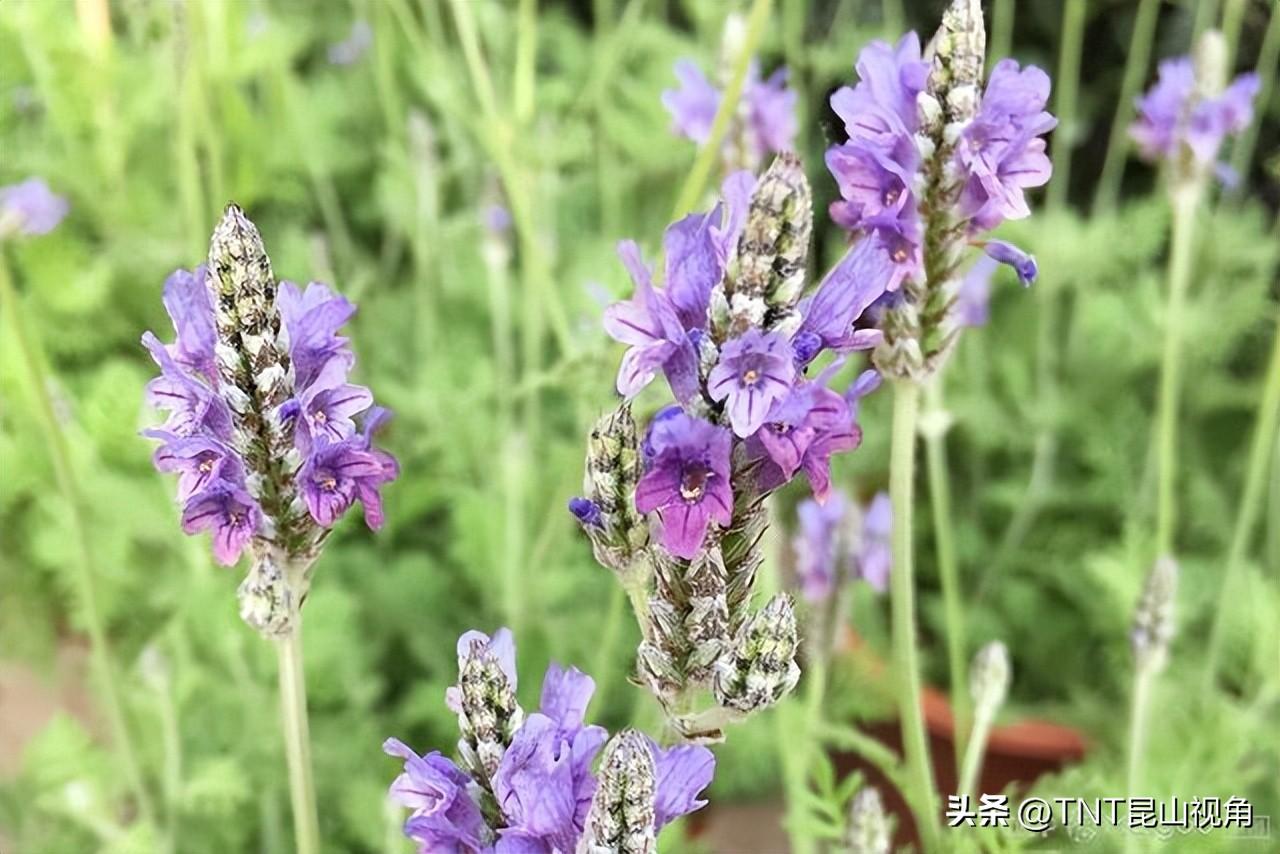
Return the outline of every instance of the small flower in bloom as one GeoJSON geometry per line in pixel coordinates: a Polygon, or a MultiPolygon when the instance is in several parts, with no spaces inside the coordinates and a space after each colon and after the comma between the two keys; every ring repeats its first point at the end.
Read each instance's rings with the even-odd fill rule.
{"type": "Polygon", "coordinates": [[[31,178],[18,184],[0,187],[0,238],[15,233],[27,236],[39,236],[52,231],[68,213],[69,205],[65,198],[54,193],[42,179],[31,178]]]}
{"type": "Polygon", "coordinates": [[[206,269],[203,264],[191,271],[180,269],[171,274],[163,285],[163,303],[172,321],[177,338],[169,351],[175,361],[182,367],[199,375],[212,384],[217,382],[217,369],[214,355],[216,336],[208,290],[205,280],[206,269]]]}
{"type": "MultiPolygon", "coordinates": [[[[777,70],[768,79],[761,79],[758,64],[753,61],[749,67],[738,118],[740,130],[735,134],[731,132],[726,139],[726,144],[733,144],[734,135],[742,135],[750,162],[758,162],[769,154],[790,150],[797,130],[795,110],[798,95],[787,86],[788,73],[785,68],[777,70]]],[[[662,103],[673,117],[673,131],[701,145],[708,141],[723,93],[707,80],[701,69],[692,60],[682,59],[675,64],[675,74],[680,84],[679,88],[662,92],[662,103]]]]}
{"type": "Polygon", "coordinates": [[[744,438],[755,433],[765,420],[773,404],[787,394],[795,374],[793,356],[787,339],[778,333],[766,333],[753,327],[743,335],[729,341],[721,348],[720,360],[708,377],[708,390],[712,399],[724,402],[734,433],[744,438]]]}
{"type": "Polygon", "coordinates": [[[303,290],[293,282],[281,281],[277,299],[281,317],[289,336],[289,353],[295,372],[295,381],[298,387],[305,388],[311,385],[330,361],[335,359],[349,368],[354,364],[354,357],[349,348],[349,340],[335,334],[357,312],[354,305],[322,283],[312,282],[303,290]]]}
{"type": "Polygon", "coordinates": [[[405,835],[420,845],[422,851],[477,852],[490,849],[487,844],[492,836],[484,821],[480,808],[469,792],[470,777],[436,750],[422,757],[397,739],[391,738],[383,742],[384,753],[405,759],[404,770],[390,786],[390,796],[395,802],[412,810],[404,828],[405,835]]]}
{"type": "Polygon", "coordinates": [[[188,500],[184,508],[181,521],[184,533],[193,534],[206,530],[212,533],[213,554],[220,564],[233,566],[257,530],[261,515],[257,503],[244,489],[224,481],[217,481],[188,500]]]}
{"type": "Polygon", "coordinates": [[[860,543],[854,559],[857,576],[867,581],[876,591],[883,592],[887,591],[892,562],[891,541],[893,518],[891,501],[887,492],[878,492],[864,510],[860,543]]]}
{"type": "Polygon", "coordinates": [[[641,513],[657,512],[662,521],[662,541],[667,550],[683,558],[692,558],[701,546],[712,520],[726,527],[732,520],[732,490],[730,480],[730,456],[732,437],[729,431],[681,412],[676,412],[663,419],[646,441],[653,459],[637,486],[635,498],[636,507],[641,513]]]}
{"type": "Polygon", "coordinates": [[[333,65],[342,66],[352,65],[359,61],[372,46],[373,42],[373,30],[366,20],[355,20],[347,38],[330,46],[327,54],[329,63],[333,65]]]}
{"type": "Polygon", "coordinates": [[[792,543],[796,561],[796,571],[801,593],[807,602],[816,603],[827,600],[835,590],[841,575],[841,529],[848,511],[847,500],[838,490],[823,505],[812,499],[803,500],[797,508],[800,529],[792,543]]]}
{"type": "Polygon", "coordinates": [[[649,745],[654,757],[656,789],[655,806],[655,829],[660,830],[672,820],[693,812],[706,805],[707,801],[697,797],[711,783],[715,768],[715,758],[711,751],[702,745],[679,744],[664,749],[649,738],[649,745]]]}
{"type": "Polygon", "coordinates": [[[824,349],[845,352],[872,348],[880,341],[881,333],[875,329],[855,329],[854,325],[878,299],[883,297],[893,276],[888,259],[872,243],[863,241],[850,250],[822,281],[812,296],[802,300],[799,307],[803,318],[800,329],[792,342],[797,363],[805,365],[824,349]]]}
{"type": "Polygon", "coordinates": [[[164,443],[156,451],[153,457],[154,466],[163,473],[179,473],[177,500],[183,502],[218,481],[240,483],[244,479],[239,459],[227,446],[216,440],[205,436],[195,436],[186,438],[159,430],[146,432],[149,437],[162,439],[164,443]]]}
{"type": "Polygon", "coordinates": [[[1158,80],[1148,92],[1137,99],[1138,115],[1129,132],[1146,160],[1175,162],[1186,149],[1201,167],[1213,164],[1223,140],[1244,130],[1253,119],[1253,101],[1260,86],[1258,76],[1252,72],[1240,75],[1222,93],[1212,94],[1203,92],[1192,57],[1180,57],[1162,62],[1159,67],[1158,80]]]}
{"type": "Polygon", "coordinates": [[[306,459],[298,475],[299,490],[313,519],[322,526],[331,527],[357,499],[362,503],[366,522],[371,529],[379,529],[384,522],[379,486],[397,477],[398,469],[394,459],[385,453],[372,448],[367,435],[358,434],[337,442],[322,439],[306,459]]]}
{"type": "Polygon", "coordinates": [[[1025,286],[1030,286],[1035,280],[1038,274],[1038,266],[1034,257],[1015,246],[1006,242],[998,240],[990,240],[985,243],[984,252],[992,259],[1000,263],[1010,266],[1016,273],[1020,282],[1025,286]]]}

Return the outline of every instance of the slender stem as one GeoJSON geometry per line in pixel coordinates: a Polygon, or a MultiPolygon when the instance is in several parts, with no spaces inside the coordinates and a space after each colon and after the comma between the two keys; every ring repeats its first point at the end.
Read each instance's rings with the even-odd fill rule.
{"type": "Polygon", "coordinates": [[[916,427],[920,388],[912,381],[898,380],[893,383],[894,401],[890,466],[890,493],[893,513],[891,591],[893,657],[898,693],[903,745],[910,791],[919,807],[918,821],[920,834],[928,851],[938,850],[933,778],[922,711],[912,555],[912,523],[916,427]]]}
{"type": "Polygon", "coordinates": [[[775,715],[778,735],[779,758],[782,763],[786,810],[786,827],[793,854],[814,854],[817,850],[817,843],[805,818],[810,800],[807,795],[808,783],[808,770],[811,766],[811,759],[819,745],[817,732],[822,722],[822,706],[826,695],[827,675],[826,654],[816,654],[807,663],[805,678],[805,693],[800,722],[795,721],[796,704],[788,703],[781,707],[775,715]]]}
{"type": "Polygon", "coordinates": [[[1157,554],[1171,554],[1176,523],[1176,434],[1181,362],[1183,314],[1193,257],[1195,216],[1201,190],[1197,181],[1175,188],[1171,194],[1173,213],[1173,229],[1169,273],[1169,289],[1166,313],[1157,416],[1157,505],[1155,542],[1157,554]]]}
{"type": "Polygon", "coordinates": [[[1050,208],[1059,209],[1064,205],[1069,193],[1072,150],[1076,143],[1078,134],[1075,111],[1078,92],[1080,62],[1087,0],[1066,0],[1063,15],[1059,62],[1056,79],[1057,93],[1055,104],[1059,125],[1054,135],[1053,159],[1054,177],[1047,188],[1047,201],[1050,208]]]}
{"type": "Polygon", "coordinates": [[[1012,49],[1012,35],[1015,16],[1015,3],[1011,0],[995,0],[993,5],[990,47],[988,54],[988,67],[1009,56],[1012,49]]]}
{"type": "Polygon", "coordinates": [[[620,585],[614,585],[610,591],[609,604],[604,626],[603,634],[597,654],[596,664],[592,672],[598,674],[594,698],[597,709],[607,708],[608,690],[611,686],[614,668],[610,665],[620,634],[627,601],[626,593],[620,585]]]}
{"type": "Polygon", "coordinates": [[[1222,29],[1226,50],[1225,67],[1229,74],[1234,67],[1235,57],[1244,17],[1245,5],[1244,0],[1226,0],[1222,17],[1222,29]]]}
{"type": "Polygon", "coordinates": [[[1235,144],[1231,162],[1233,168],[1240,179],[1230,192],[1233,198],[1240,198],[1248,184],[1246,176],[1252,161],[1265,104],[1269,104],[1280,60],[1280,5],[1273,5],[1270,19],[1259,54],[1257,70],[1260,80],[1259,94],[1256,102],[1259,106],[1257,115],[1235,144]]]}
{"type": "Polygon", "coordinates": [[[1196,11],[1193,21],[1191,40],[1192,46],[1198,42],[1199,37],[1217,16],[1218,0],[1197,0],[1196,11]]]}
{"type": "Polygon", "coordinates": [[[924,435],[937,560],[944,605],[951,702],[954,713],[955,747],[955,760],[958,768],[964,756],[970,715],[966,654],[966,630],[954,542],[945,432],[941,419],[945,417],[942,395],[943,376],[939,373],[925,389],[927,416],[939,427],[923,431],[924,435]]]}
{"type": "Polygon", "coordinates": [[[1159,0],[1140,0],[1134,19],[1133,29],[1119,97],[1117,101],[1109,136],[1104,163],[1094,203],[1094,210],[1104,212],[1114,209],[1123,175],[1128,144],[1129,122],[1134,110],[1134,99],[1146,74],[1156,27],[1159,0]]]}
{"type": "Polygon", "coordinates": [[[674,222],[697,205],[710,177],[713,166],[718,161],[722,141],[731,121],[737,110],[752,57],[770,15],[773,0],[754,0],[748,18],[746,33],[732,75],[720,102],[708,140],[701,146],[692,168],[679,194],[671,218],[674,222]]]}
{"type": "Polygon", "coordinates": [[[1277,418],[1280,413],[1280,327],[1276,331],[1246,469],[1246,479],[1236,517],[1226,563],[1219,588],[1217,607],[1211,630],[1206,669],[1206,686],[1211,688],[1217,673],[1225,629],[1234,593],[1234,586],[1260,512],[1264,481],[1269,468],[1270,457],[1276,437],[1277,418]]]}
{"type": "MultiPolygon", "coordinates": [[[[1132,697],[1127,774],[1127,792],[1130,799],[1139,796],[1139,790],[1142,785],[1142,770],[1147,737],[1148,708],[1154,672],[1152,668],[1147,666],[1139,666],[1135,671],[1132,697]]],[[[1133,850],[1135,835],[1129,832],[1125,837],[1125,852],[1133,850]]]]}
{"type": "Polygon", "coordinates": [[[903,769],[898,758],[891,749],[875,739],[850,727],[836,727],[824,724],[818,728],[822,739],[838,749],[853,751],[873,765],[886,776],[893,785],[906,792],[907,788],[903,769]]]}
{"type": "Polygon", "coordinates": [[[517,124],[524,125],[533,117],[535,104],[536,54],[538,22],[537,0],[520,0],[517,15],[517,37],[513,93],[514,115],[517,124]]]}
{"type": "Polygon", "coordinates": [[[310,742],[307,712],[300,620],[291,632],[276,642],[279,674],[280,705],[290,783],[290,791],[295,831],[295,849],[298,854],[318,854],[320,837],[310,755],[310,742]]]}
{"type": "Polygon", "coordinates": [[[988,715],[980,714],[975,717],[962,762],[957,791],[960,795],[967,795],[972,800],[978,795],[976,790],[990,732],[992,721],[988,715]]]}
{"type": "Polygon", "coordinates": [[[9,318],[28,384],[35,399],[44,437],[57,483],[67,507],[67,519],[75,545],[76,563],[75,580],[90,642],[91,664],[100,687],[115,747],[123,761],[125,776],[136,801],[140,816],[149,823],[154,821],[154,806],[145,784],[139,760],[129,731],[105,626],[99,607],[93,554],[83,513],[82,500],[65,435],[54,409],[38,340],[27,326],[25,318],[9,276],[8,267],[0,245],[0,305],[9,318]]]}

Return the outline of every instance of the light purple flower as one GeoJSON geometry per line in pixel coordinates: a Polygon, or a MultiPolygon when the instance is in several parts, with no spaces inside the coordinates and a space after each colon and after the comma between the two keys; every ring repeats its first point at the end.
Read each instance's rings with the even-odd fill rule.
{"type": "Polygon", "coordinates": [[[1024,189],[1045,185],[1053,172],[1042,135],[1056,126],[1057,120],[1044,109],[1050,93],[1050,79],[1042,70],[1033,66],[1020,69],[1016,61],[1004,58],[992,70],[977,116],[966,126],[956,147],[956,161],[968,176],[960,197],[960,212],[971,219],[970,230],[976,232],[993,229],[1006,219],[1021,219],[1031,212],[1024,197],[1024,189]]]}
{"type": "Polygon", "coordinates": [[[839,581],[842,570],[841,529],[849,509],[843,493],[835,490],[823,505],[812,499],[803,500],[797,508],[799,530],[792,542],[796,563],[796,573],[804,599],[811,603],[823,602],[831,596],[839,581]]]}
{"type": "Polygon", "coordinates": [[[801,301],[799,308],[803,319],[800,328],[792,342],[798,364],[805,365],[827,347],[840,352],[872,348],[879,343],[882,334],[876,329],[855,329],[854,325],[874,302],[885,293],[894,275],[885,255],[869,241],[861,241],[825,276],[813,295],[801,301]]]}
{"type": "Polygon", "coordinates": [[[662,520],[662,540],[665,547],[674,554],[687,559],[697,554],[712,520],[726,527],[732,520],[732,491],[730,481],[730,456],[732,437],[728,430],[677,411],[666,416],[646,440],[646,451],[653,455],[647,470],[637,485],[635,500],[637,509],[642,513],[657,512],[662,520]]]}
{"type": "Polygon", "coordinates": [[[757,328],[751,328],[742,335],[727,342],[721,348],[719,361],[708,376],[708,392],[713,401],[723,401],[734,432],[744,438],[754,434],[764,422],[774,403],[788,394],[795,375],[793,355],[787,339],[778,332],[764,332],[757,328]]]}
{"type": "Polygon", "coordinates": [[[65,198],[54,193],[41,178],[30,178],[20,183],[0,188],[0,239],[11,232],[29,236],[43,235],[53,230],[67,214],[69,206],[65,198]]]}
{"type": "Polygon", "coordinates": [[[854,559],[857,575],[868,582],[875,590],[882,592],[887,591],[892,562],[891,540],[893,519],[892,506],[889,495],[885,492],[878,492],[864,510],[860,544],[854,559]]]}
{"type": "Polygon", "coordinates": [[[153,462],[158,471],[179,474],[177,497],[179,502],[185,502],[194,495],[221,481],[238,484],[243,483],[243,471],[240,459],[230,448],[212,438],[198,435],[185,438],[162,430],[152,430],[145,433],[148,437],[163,439],[164,443],[154,453],[153,462]]]}
{"type": "Polygon", "coordinates": [[[369,409],[373,403],[373,397],[368,388],[347,383],[347,366],[339,359],[331,359],[292,405],[285,404],[296,420],[296,443],[301,453],[308,454],[316,442],[333,443],[340,442],[356,433],[355,416],[369,409]]]}
{"type": "Polygon", "coordinates": [[[382,526],[384,519],[379,488],[399,475],[395,458],[371,446],[370,432],[382,418],[380,414],[367,416],[365,432],[353,435],[339,442],[320,441],[306,459],[297,476],[299,491],[313,519],[322,526],[329,527],[358,499],[363,506],[366,525],[375,530],[382,526]]]}
{"type": "Polygon", "coordinates": [[[706,805],[707,801],[699,799],[698,795],[711,783],[715,768],[715,757],[709,749],[701,745],[683,744],[665,748],[650,740],[650,748],[653,754],[655,766],[655,829],[660,830],[672,820],[695,811],[706,805]]]}
{"type": "Polygon", "coordinates": [[[826,387],[828,380],[841,365],[838,361],[812,381],[797,382],[785,397],[774,405],[761,428],[748,443],[748,452],[752,458],[767,457],[771,464],[763,474],[770,489],[789,481],[800,468],[810,448],[823,432],[838,429],[841,422],[849,418],[848,407],[840,395],[826,387]]]}
{"type": "Polygon", "coordinates": [[[594,680],[576,668],[564,668],[553,662],[544,674],[539,711],[555,721],[562,731],[575,732],[582,728],[586,709],[595,690],[594,680]]]}
{"type": "Polygon", "coordinates": [[[1259,87],[1259,79],[1255,73],[1240,74],[1218,97],[1204,98],[1199,91],[1193,61],[1188,57],[1179,57],[1160,63],[1157,83],[1137,100],[1138,116],[1129,130],[1142,156],[1149,160],[1176,160],[1185,146],[1203,167],[1213,163],[1224,137],[1242,132],[1252,120],[1252,103],[1259,87]]]}
{"type": "Polygon", "coordinates": [[[710,83],[696,63],[688,58],[676,61],[674,72],[680,84],[679,88],[663,91],[661,101],[673,118],[673,131],[701,145],[708,141],[721,95],[720,90],[710,83]]]}
{"type": "Polygon", "coordinates": [[[245,490],[224,481],[217,481],[205,490],[193,496],[184,507],[181,521],[184,532],[190,535],[207,530],[212,533],[213,554],[220,564],[230,566],[235,564],[244,548],[257,530],[261,517],[259,506],[245,490]]]}
{"type": "Polygon", "coordinates": [[[422,757],[397,739],[389,738],[383,744],[384,753],[405,759],[404,770],[390,786],[390,798],[413,811],[404,827],[405,835],[420,845],[423,852],[477,852],[489,849],[485,842],[490,836],[479,807],[469,793],[470,778],[451,761],[435,751],[422,757]]]}
{"type": "Polygon", "coordinates": [[[218,379],[214,355],[216,335],[214,327],[213,312],[205,280],[206,271],[203,264],[192,270],[176,269],[164,282],[163,302],[172,322],[176,335],[175,343],[168,349],[177,363],[188,370],[196,373],[215,386],[218,379]]]}
{"type": "Polygon", "coordinates": [[[188,437],[199,434],[208,435],[224,441],[229,439],[231,431],[231,417],[226,405],[209,386],[186,371],[171,356],[168,349],[152,333],[148,332],[142,336],[142,342],[161,369],[161,375],[150,381],[146,388],[146,397],[150,406],[170,414],[160,429],[180,437],[188,437]]]}
{"type": "Polygon", "coordinates": [[[685,330],[705,329],[707,325],[707,310],[712,289],[721,282],[728,265],[735,255],[740,235],[745,223],[756,179],[749,172],[739,171],[730,175],[722,185],[722,200],[707,214],[691,214],[669,226],[664,234],[665,280],[668,295],[685,330]]]}
{"type": "Polygon", "coordinates": [[[303,291],[293,282],[281,281],[278,289],[277,302],[289,338],[290,356],[294,368],[296,386],[301,389],[308,387],[316,378],[331,359],[338,359],[349,368],[354,362],[354,356],[348,346],[348,339],[338,336],[337,332],[355,313],[356,307],[342,296],[333,292],[328,286],[317,282],[310,282],[303,291]]]}
{"type": "Polygon", "coordinates": [[[330,65],[345,66],[353,65],[361,59],[373,44],[373,30],[366,20],[355,20],[347,38],[342,41],[330,45],[327,55],[330,65]]]}
{"type": "Polygon", "coordinates": [[[984,249],[986,255],[998,262],[1010,266],[1016,273],[1020,282],[1025,286],[1030,286],[1035,280],[1038,274],[1038,266],[1033,256],[1011,244],[1000,240],[990,240],[985,242],[984,249]]]}
{"type": "MultiPolygon", "coordinates": [[[[741,114],[751,157],[758,161],[768,154],[790,150],[797,130],[795,110],[798,95],[787,86],[788,73],[785,68],[778,69],[767,79],[761,79],[758,63],[752,61],[743,89],[741,114]]],[[[696,63],[688,59],[678,60],[674,69],[680,88],[663,91],[661,101],[673,118],[673,131],[701,145],[708,142],[723,93],[709,81],[696,63]]]]}
{"type": "Polygon", "coordinates": [[[963,278],[954,304],[954,317],[961,326],[975,327],[985,325],[989,319],[989,308],[991,284],[992,277],[999,266],[999,262],[986,254],[977,258],[963,278]]]}

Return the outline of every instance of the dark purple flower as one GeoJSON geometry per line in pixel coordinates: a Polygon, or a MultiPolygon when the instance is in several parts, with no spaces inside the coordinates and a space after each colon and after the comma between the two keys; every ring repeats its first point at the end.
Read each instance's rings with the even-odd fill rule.
{"type": "Polygon", "coordinates": [[[213,319],[213,312],[205,280],[205,266],[201,265],[191,271],[183,269],[175,270],[164,282],[163,302],[175,330],[176,340],[169,350],[175,361],[181,366],[202,376],[212,384],[217,383],[217,371],[214,355],[216,336],[213,319]]]}
{"type": "Polygon", "coordinates": [[[735,255],[740,235],[745,223],[755,179],[749,172],[740,171],[730,175],[722,185],[722,200],[710,213],[692,214],[669,226],[664,234],[665,274],[666,292],[686,331],[706,329],[708,304],[712,289],[721,282],[728,265],[735,255]]]}
{"type": "Polygon", "coordinates": [[[603,523],[602,511],[596,503],[584,497],[574,497],[569,500],[568,509],[582,525],[592,527],[601,527],[603,523]]]}
{"type": "Polygon", "coordinates": [[[357,19],[353,23],[347,38],[330,46],[327,53],[329,64],[343,66],[353,65],[361,59],[373,44],[373,30],[367,21],[357,19]]]}
{"type": "Polygon", "coordinates": [[[697,796],[711,783],[715,768],[715,757],[709,749],[701,745],[684,744],[665,748],[650,740],[650,748],[653,754],[655,766],[655,829],[660,830],[672,820],[700,809],[708,802],[697,796]]]}
{"type": "Polygon", "coordinates": [[[984,255],[976,259],[962,280],[954,305],[954,317],[959,325],[973,327],[985,325],[989,319],[989,308],[991,280],[999,264],[994,258],[984,255]]]}
{"type": "Polygon", "coordinates": [[[470,778],[451,761],[435,751],[422,757],[397,739],[386,739],[383,745],[384,753],[405,759],[404,772],[397,777],[390,787],[390,796],[396,802],[412,811],[404,827],[405,835],[420,845],[423,852],[478,852],[489,849],[485,842],[490,835],[478,806],[469,793],[470,778]]]}
{"type": "Polygon", "coordinates": [[[965,128],[956,147],[956,161],[968,176],[960,200],[960,212],[971,219],[970,231],[985,231],[994,228],[1006,219],[1019,219],[1030,215],[1023,190],[1044,185],[1052,174],[1052,167],[1042,135],[1057,125],[1056,119],[1044,109],[1050,92],[1050,81],[1047,74],[1032,65],[1021,69],[1015,60],[1005,59],[997,63],[991,73],[977,115],[965,128]]]}
{"type": "Polygon", "coordinates": [[[235,564],[244,548],[257,530],[261,516],[259,507],[244,489],[224,481],[217,481],[188,500],[184,508],[181,521],[184,532],[190,535],[207,530],[212,533],[213,554],[220,564],[230,566],[235,564]]]}
{"type": "Polygon", "coordinates": [[[153,462],[158,471],[179,474],[177,500],[183,502],[220,480],[242,485],[244,475],[239,457],[222,443],[205,436],[193,436],[185,438],[162,430],[151,430],[144,433],[150,437],[164,440],[164,444],[157,448],[153,456],[153,462]]]}
{"type": "Polygon", "coordinates": [[[1175,160],[1185,145],[1202,166],[1213,163],[1224,137],[1241,132],[1252,120],[1252,102],[1259,88],[1259,78],[1251,72],[1237,77],[1226,90],[1217,97],[1207,98],[1200,92],[1193,61],[1188,57],[1179,57],[1160,63],[1157,83],[1145,94],[1137,99],[1138,116],[1129,130],[1142,156],[1149,160],[1175,160]]]}
{"type": "Polygon", "coordinates": [[[723,401],[734,432],[743,439],[753,434],[765,420],[773,404],[789,392],[795,373],[793,355],[787,339],[778,332],[764,332],[757,328],[751,328],[742,335],[727,342],[721,347],[719,362],[708,375],[708,392],[713,401],[723,401]]]}
{"type": "Polygon", "coordinates": [[[622,241],[618,247],[618,254],[627,268],[635,285],[635,294],[631,300],[617,303],[605,310],[604,321],[606,332],[616,340],[629,346],[620,366],[617,381],[618,392],[628,398],[635,396],[652,380],[659,370],[665,371],[673,392],[680,401],[691,399],[698,391],[697,356],[668,294],[653,285],[650,272],[641,257],[639,248],[633,241],[622,241]]]}
{"type": "Polygon", "coordinates": [[[765,422],[749,443],[747,448],[753,457],[767,456],[772,465],[766,471],[778,470],[765,478],[770,489],[789,481],[799,469],[810,448],[821,433],[838,428],[842,420],[848,419],[848,408],[842,397],[825,386],[829,378],[841,365],[835,364],[814,380],[797,383],[786,396],[772,408],[765,422]]]}
{"type": "Polygon", "coordinates": [[[796,573],[804,599],[812,604],[826,601],[835,590],[842,570],[841,528],[848,510],[846,499],[841,492],[835,491],[823,505],[809,498],[801,502],[797,509],[799,530],[792,543],[796,564],[796,573]]]}
{"type": "Polygon", "coordinates": [[[891,541],[893,517],[892,506],[889,495],[879,491],[864,510],[860,543],[854,558],[855,569],[858,576],[867,581],[876,591],[883,592],[887,590],[892,561],[891,541]]]}
{"type": "Polygon", "coordinates": [[[985,241],[984,251],[990,258],[998,262],[1012,267],[1016,273],[1020,282],[1026,287],[1033,283],[1038,274],[1038,266],[1033,256],[1023,251],[1012,244],[998,240],[985,241]]]}
{"type": "Polygon", "coordinates": [[[692,558],[700,548],[711,520],[727,527],[732,517],[732,493],[730,481],[730,456],[732,437],[729,431],[681,412],[674,412],[663,418],[646,440],[652,459],[645,474],[638,483],[635,498],[636,507],[642,514],[657,511],[662,521],[662,538],[664,547],[682,558],[692,558]]]}
{"type": "Polygon", "coordinates": [[[800,329],[793,340],[797,364],[805,365],[823,349],[828,348],[841,352],[874,347],[880,340],[880,331],[872,329],[854,329],[854,324],[874,302],[885,293],[894,275],[886,258],[870,241],[863,240],[853,247],[824,278],[813,295],[800,302],[799,309],[803,318],[800,329]]]}
{"type": "Polygon", "coordinates": [[[65,198],[53,193],[43,179],[31,178],[18,184],[0,187],[0,239],[11,232],[33,237],[43,235],[53,230],[67,214],[69,206],[65,198]]]}
{"type": "Polygon", "coordinates": [[[297,478],[300,493],[313,519],[322,526],[329,527],[358,499],[363,506],[366,525],[375,530],[381,527],[384,520],[379,487],[398,477],[398,465],[392,456],[371,446],[370,436],[385,417],[385,410],[374,409],[366,418],[365,431],[338,442],[318,442],[299,471],[297,478]]]}
{"type": "Polygon", "coordinates": [[[185,437],[201,434],[224,440],[229,439],[231,431],[231,417],[226,405],[207,384],[193,376],[176,362],[167,349],[151,332],[143,334],[142,342],[161,369],[161,375],[150,381],[146,388],[146,397],[149,405],[170,414],[161,429],[176,436],[185,437]]]}
{"type": "Polygon", "coordinates": [[[283,281],[279,284],[277,303],[289,337],[290,356],[295,372],[295,382],[298,388],[306,388],[313,382],[331,359],[338,359],[349,368],[355,361],[348,347],[348,339],[338,336],[337,332],[355,313],[357,307],[322,283],[312,282],[302,291],[295,283],[283,281]]]}

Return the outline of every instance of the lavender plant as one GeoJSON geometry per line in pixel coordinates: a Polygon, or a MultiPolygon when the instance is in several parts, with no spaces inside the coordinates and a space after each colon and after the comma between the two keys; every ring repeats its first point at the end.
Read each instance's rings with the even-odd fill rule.
{"type": "Polygon", "coordinates": [[[506,628],[490,637],[476,630],[465,633],[458,641],[458,683],[447,691],[447,704],[458,715],[460,765],[434,750],[423,757],[395,738],[385,741],[384,752],[405,759],[404,771],[390,786],[391,799],[412,811],[403,831],[424,852],[446,851],[509,854],[524,852],[618,852],[646,854],[656,851],[656,835],[671,821],[706,805],[698,796],[711,781],[716,761],[708,748],[698,745],[660,746],[635,730],[624,730],[611,738],[603,727],[583,723],[596,683],[579,669],[550,664],[543,679],[539,710],[525,716],[516,699],[517,680],[514,639],[506,628]]]}
{"type": "Polygon", "coordinates": [[[370,390],[347,382],[355,357],[339,331],[356,307],[323,284],[312,282],[304,290],[289,281],[277,282],[257,227],[232,203],[212,234],[207,265],[173,273],[165,283],[164,301],[177,336],[168,346],[149,331],[141,339],[162,372],[147,387],[148,402],[168,415],[163,425],[143,432],[162,441],[153,458],[158,471],[177,473],[183,530],[188,534],[209,531],[216,561],[231,567],[247,549],[251,568],[238,590],[241,617],[264,637],[276,641],[298,847],[300,851],[317,851],[319,841],[311,779],[301,652],[301,610],[309,590],[314,565],[334,524],[357,500],[363,505],[365,522],[376,530],[383,522],[380,488],[399,473],[395,459],[372,444],[372,433],[387,419],[388,411],[374,406],[370,390]]]}
{"type": "Polygon", "coordinates": [[[890,486],[895,524],[892,585],[894,644],[906,753],[925,840],[934,848],[932,778],[920,711],[911,553],[914,452],[920,386],[938,372],[955,342],[960,324],[956,309],[963,256],[968,246],[981,245],[994,260],[1013,265],[1025,282],[1035,275],[1034,259],[1010,244],[981,238],[1006,220],[1029,216],[1024,190],[1044,184],[1052,171],[1042,137],[1056,122],[1044,108],[1049,92],[1049,77],[1036,67],[1021,68],[1013,59],[996,63],[984,88],[985,33],[979,0],[955,0],[944,14],[941,26],[923,55],[916,34],[907,34],[895,47],[879,41],[863,49],[856,66],[861,82],[832,96],[832,107],[845,123],[849,140],[828,150],[827,162],[842,195],[831,207],[832,219],[854,233],[894,297],[881,320],[882,339],[874,353],[875,366],[892,382],[895,402],[890,486]]]}

